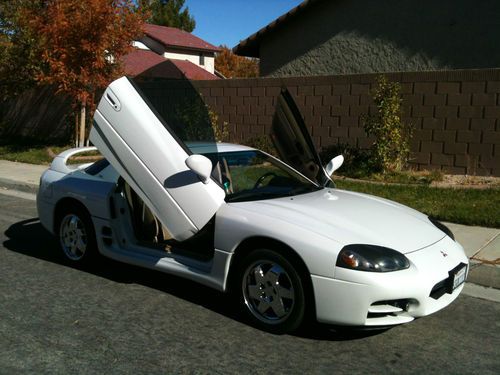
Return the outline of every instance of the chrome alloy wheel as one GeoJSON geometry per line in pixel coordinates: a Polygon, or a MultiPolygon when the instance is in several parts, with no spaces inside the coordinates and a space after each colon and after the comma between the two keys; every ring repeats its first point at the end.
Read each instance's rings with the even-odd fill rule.
{"type": "Polygon", "coordinates": [[[268,324],[279,324],[287,319],[292,312],[295,302],[295,295],[292,282],[290,277],[284,269],[278,264],[274,262],[265,260],[255,262],[248,267],[245,272],[242,279],[242,285],[244,300],[247,307],[254,316],[261,321],[268,324]]]}
{"type": "Polygon", "coordinates": [[[60,226],[60,231],[59,235],[61,246],[66,256],[71,260],[78,261],[83,258],[87,250],[88,239],[84,223],[76,214],[67,214],[62,220],[60,226]]]}

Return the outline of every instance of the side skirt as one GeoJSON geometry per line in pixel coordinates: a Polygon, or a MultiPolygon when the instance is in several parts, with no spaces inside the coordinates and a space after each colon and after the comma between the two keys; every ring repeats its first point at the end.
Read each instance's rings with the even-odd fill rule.
{"type": "MultiPolygon", "coordinates": [[[[230,262],[232,254],[221,250],[215,249],[213,258],[205,262],[174,253],[164,252],[135,244],[126,236],[121,236],[112,225],[110,221],[95,217],[92,217],[94,225],[96,231],[97,243],[100,253],[105,256],[118,261],[175,275],[195,281],[220,291],[225,291],[230,262]]],[[[131,233],[134,231],[124,231],[124,233],[131,233]]]]}

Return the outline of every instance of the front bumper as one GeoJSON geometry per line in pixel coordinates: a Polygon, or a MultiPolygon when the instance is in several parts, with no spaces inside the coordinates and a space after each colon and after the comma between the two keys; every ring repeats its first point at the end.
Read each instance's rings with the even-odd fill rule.
{"type": "Polygon", "coordinates": [[[438,242],[428,247],[406,255],[410,261],[410,268],[401,271],[382,273],[356,271],[337,267],[333,278],[312,275],[312,280],[315,296],[317,321],[325,323],[343,325],[368,326],[385,326],[406,323],[411,321],[415,318],[425,316],[444,308],[457,298],[463,288],[463,284],[453,290],[449,286],[453,277],[450,273],[461,264],[466,264],[468,272],[468,260],[461,246],[446,236],[438,242]]]}

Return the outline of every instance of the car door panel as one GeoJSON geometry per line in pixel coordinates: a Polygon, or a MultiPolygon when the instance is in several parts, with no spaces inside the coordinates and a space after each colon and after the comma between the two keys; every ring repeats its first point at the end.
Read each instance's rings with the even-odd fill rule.
{"type": "Polygon", "coordinates": [[[143,200],[176,240],[182,241],[197,233],[210,219],[224,201],[225,194],[222,188],[211,179],[204,185],[195,174],[187,167],[185,162],[191,152],[158,118],[127,78],[121,78],[110,85],[104,94],[95,113],[94,126],[90,135],[90,140],[108,160],[143,200]]]}

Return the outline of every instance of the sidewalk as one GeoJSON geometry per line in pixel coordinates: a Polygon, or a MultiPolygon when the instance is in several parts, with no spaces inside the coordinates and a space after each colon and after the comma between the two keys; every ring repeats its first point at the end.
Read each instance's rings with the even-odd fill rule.
{"type": "Polygon", "coordinates": [[[0,188],[4,188],[23,191],[23,192],[34,193],[38,190],[39,180],[41,175],[49,166],[37,165],[22,163],[0,160],[0,188]]]}
{"type": "MultiPolygon", "coordinates": [[[[468,278],[468,282],[477,284],[488,287],[500,289],[500,229],[477,227],[448,223],[444,223],[451,229],[455,236],[457,241],[463,246],[470,261],[470,269],[468,278]]],[[[0,160],[0,189],[7,189],[18,190],[29,193],[36,193],[38,186],[40,176],[47,167],[47,166],[34,165],[0,160]]]]}
{"type": "Polygon", "coordinates": [[[457,241],[463,246],[466,253],[470,260],[470,270],[467,280],[473,283],[498,289],[500,289],[500,229],[478,227],[449,223],[445,223],[454,234],[457,241]]]}

